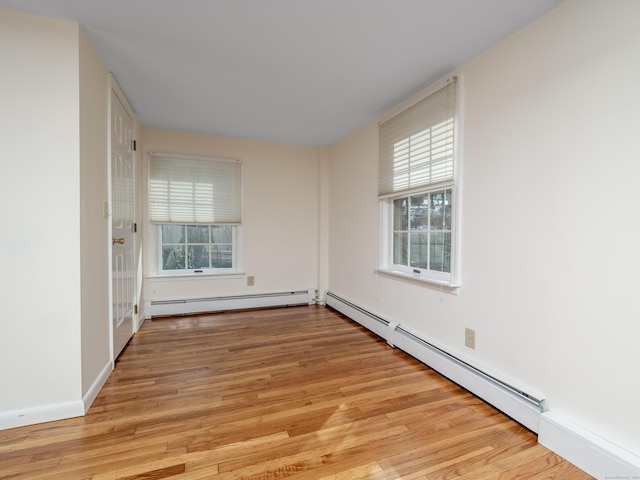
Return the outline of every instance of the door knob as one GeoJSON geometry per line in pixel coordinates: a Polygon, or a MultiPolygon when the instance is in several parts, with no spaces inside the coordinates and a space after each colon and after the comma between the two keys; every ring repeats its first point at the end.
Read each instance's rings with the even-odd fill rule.
{"type": "Polygon", "coordinates": [[[124,246],[125,240],[124,238],[117,238],[113,237],[112,240],[112,245],[119,244],[124,246]]]}

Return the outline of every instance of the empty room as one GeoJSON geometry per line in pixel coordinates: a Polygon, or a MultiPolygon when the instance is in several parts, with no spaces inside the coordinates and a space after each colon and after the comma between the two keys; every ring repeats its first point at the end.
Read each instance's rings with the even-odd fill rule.
{"type": "Polygon", "coordinates": [[[640,125],[640,2],[633,0],[141,0],[136,2],[87,0],[0,0],[2,173],[0,183],[4,276],[0,344],[0,478],[48,479],[237,478],[488,479],[493,478],[640,479],[640,383],[638,376],[640,233],[640,159],[636,140],[640,125]]]}

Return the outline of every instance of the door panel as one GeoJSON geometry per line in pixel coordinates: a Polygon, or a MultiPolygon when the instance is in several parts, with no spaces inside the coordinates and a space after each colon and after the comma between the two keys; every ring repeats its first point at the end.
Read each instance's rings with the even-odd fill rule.
{"type": "Polygon", "coordinates": [[[112,91],[111,106],[112,117],[111,134],[111,180],[112,230],[112,326],[113,360],[119,355],[133,334],[133,322],[135,295],[135,270],[134,257],[135,247],[134,224],[135,215],[134,194],[134,154],[132,145],[133,135],[133,121],[117,95],[112,91]]]}

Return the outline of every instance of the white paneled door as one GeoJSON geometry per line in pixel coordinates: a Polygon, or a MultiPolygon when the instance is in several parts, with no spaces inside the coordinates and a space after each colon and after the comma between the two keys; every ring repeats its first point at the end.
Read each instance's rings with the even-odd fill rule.
{"type": "Polygon", "coordinates": [[[112,232],[112,332],[113,362],[117,358],[133,334],[133,322],[136,285],[134,256],[135,248],[135,220],[133,120],[116,92],[112,91],[111,96],[111,210],[112,232]]]}

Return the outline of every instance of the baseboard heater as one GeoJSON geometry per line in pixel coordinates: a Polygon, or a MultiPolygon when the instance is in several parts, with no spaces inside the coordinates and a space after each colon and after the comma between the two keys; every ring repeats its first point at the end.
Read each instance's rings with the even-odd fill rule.
{"type": "Polygon", "coordinates": [[[482,370],[432,344],[410,332],[397,323],[383,318],[329,291],[326,295],[325,304],[343,314],[384,339],[392,346],[397,347],[494,406],[535,433],[539,431],[540,416],[544,409],[545,400],[543,395],[522,388],[495,375],[482,370]]]}
{"type": "Polygon", "coordinates": [[[151,318],[156,317],[193,314],[255,308],[278,307],[308,304],[315,304],[316,291],[312,289],[306,290],[248,295],[186,299],[155,301],[150,301],[145,310],[151,318]]]}

